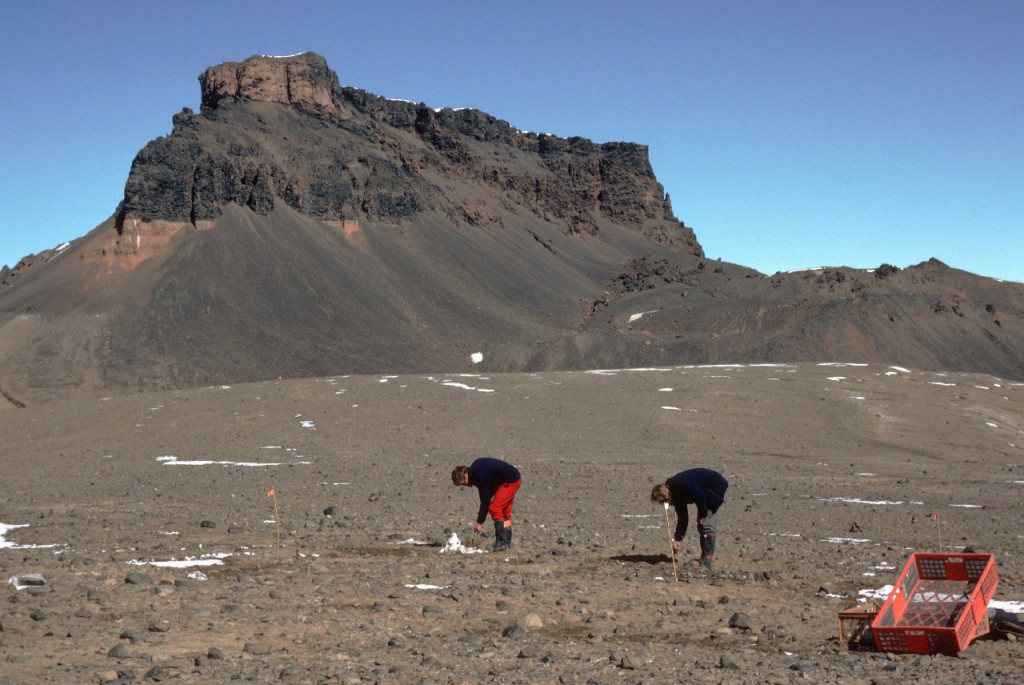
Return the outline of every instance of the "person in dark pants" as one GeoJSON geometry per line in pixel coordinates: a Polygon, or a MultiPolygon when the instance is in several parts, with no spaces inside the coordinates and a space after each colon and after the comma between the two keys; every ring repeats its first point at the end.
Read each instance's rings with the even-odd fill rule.
{"type": "Polygon", "coordinates": [[[705,468],[693,468],[679,473],[653,488],[651,495],[652,501],[658,504],[670,503],[674,506],[677,516],[677,523],[674,535],[673,552],[678,551],[687,530],[689,518],[687,504],[695,504],[697,512],[697,528],[700,539],[701,555],[699,559],[691,562],[692,566],[711,570],[715,550],[718,519],[718,511],[723,503],[728,484],[727,480],[718,472],[705,468]]]}
{"type": "Polygon", "coordinates": [[[496,540],[491,549],[497,552],[511,548],[512,532],[512,513],[514,496],[520,487],[522,481],[520,472],[513,466],[499,459],[484,457],[476,459],[470,466],[457,466],[452,472],[453,484],[465,487],[474,486],[478,489],[480,504],[474,530],[479,533],[489,512],[494,522],[496,540]]]}

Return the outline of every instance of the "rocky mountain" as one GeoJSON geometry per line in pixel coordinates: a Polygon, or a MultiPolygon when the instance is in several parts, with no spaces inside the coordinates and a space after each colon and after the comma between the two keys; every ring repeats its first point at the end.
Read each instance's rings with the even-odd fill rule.
{"type": "Polygon", "coordinates": [[[498,372],[705,363],[808,361],[884,362],[928,369],[982,371],[1012,378],[1024,378],[1024,285],[993,281],[930,261],[902,270],[886,266],[870,271],[840,268],[767,276],[742,266],[707,260],[693,231],[678,220],[642,145],[534,134],[478,110],[437,108],[386,98],[343,85],[321,56],[310,53],[289,57],[255,57],[210,68],[200,76],[202,110],[176,113],[172,132],[145,145],[132,164],[122,202],[110,219],[79,239],[0,272],[0,387],[9,407],[86,394],[352,373],[498,372]]]}

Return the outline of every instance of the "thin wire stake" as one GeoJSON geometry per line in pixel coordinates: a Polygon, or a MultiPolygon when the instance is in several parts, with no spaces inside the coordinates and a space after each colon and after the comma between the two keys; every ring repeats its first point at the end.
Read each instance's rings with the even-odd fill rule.
{"type": "Polygon", "coordinates": [[[937,534],[938,536],[938,550],[941,554],[942,548],[941,525],[940,515],[934,512],[933,518],[936,523],[937,534]]]}
{"type": "Polygon", "coordinates": [[[278,562],[280,561],[281,546],[280,537],[280,529],[279,512],[275,489],[271,488],[266,494],[273,499],[275,512],[275,521],[277,545],[277,550],[276,554],[278,562]]]}
{"type": "Polygon", "coordinates": [[[666,529],[669,540],[669,548],[673,569],[673,576],[676,583],[678,583],[678,574],[676,565],[675,552],[673,542],[674,542],[670,523],[668,509],[669,511],[669,502],[664,502],[665,517],[666,523],[666,529]]]}

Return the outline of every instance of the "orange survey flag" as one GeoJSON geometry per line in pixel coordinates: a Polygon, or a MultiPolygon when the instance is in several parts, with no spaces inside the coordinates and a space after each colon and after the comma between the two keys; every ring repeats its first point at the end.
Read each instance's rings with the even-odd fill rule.
{"type": "Polygon", "coordinates": [[[274,497],[275,493],[274,489],[273,488],[267,491],[267,496],[270,497],[274,497]]]}

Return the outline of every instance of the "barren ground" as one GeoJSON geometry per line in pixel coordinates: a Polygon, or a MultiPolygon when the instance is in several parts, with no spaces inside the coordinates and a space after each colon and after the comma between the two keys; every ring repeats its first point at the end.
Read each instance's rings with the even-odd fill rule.
{"type": "MultiPolygon", "coordinates": [[[[1023,601],[1024,385],[978,374],[935,374],[883,365],[805,365],[692,367],[580,373],[331,377],[83,400],[0,412],[0,523],[8,526],[0,548],[2,577],[42,575],[45,586],[7,587],[0,611],[0,683],[190,682],[323,683],[514,682],[641,683],[904,683],[1017,683],[1023,661],[1020,642],[980,640],[955,657],[854,653],[838,642],[837,612],[857,603],[858,593],[893,583],[911,551],[972,548],[996,555],[1000,579],[996,600],[1023,601]],[[730,479],[713,575],[672,574],[664,512],[648,502],[651,486],[686,467],[714,467],[730,479]],[[449,529],[469,543],[476,493],[451,486],[450,469],[479,455],[497,456],[518,465],[525,479],[516,502],[514,554],[441,554],[449,529]],[[215,555],[222,564],[185,567],[130,563],[180,560],[215,555]]],[[[696,538],[689,532],[685,559],[695,555],[696,538]]]]}

